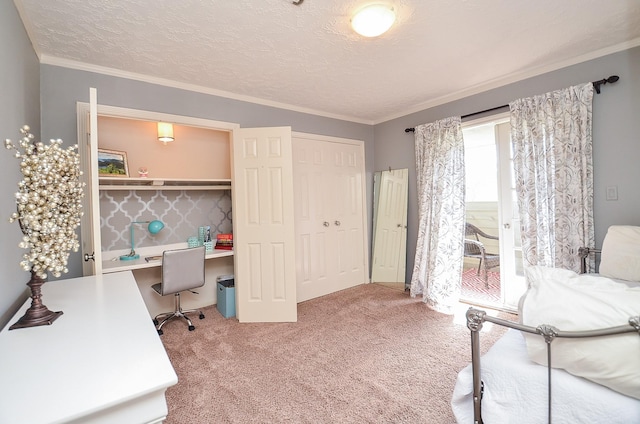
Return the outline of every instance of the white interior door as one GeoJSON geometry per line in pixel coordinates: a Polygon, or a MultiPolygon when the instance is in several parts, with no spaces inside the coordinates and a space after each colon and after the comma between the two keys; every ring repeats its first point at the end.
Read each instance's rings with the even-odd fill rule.
{"type": "Polygon", "coordinates": [[[406,249],[402,248],[406,243],[406,225],[407,215],[406,210],[408,190],[407,183],[408,169],[398,169],[381,172],[381,180],[379,184],[379,198],[375,228],[376,240],[373,255],[372,282],[404,282],[405,278],[406,256],[406,249]]]}
{"type": "Polygon", "coordinates": [[[232,156],[233,212],[235,277],[237,316],[240,322],[297,322],[296,282],[295,275],[295,248],[293,202],[291,127],[272,128],[246,128],[233,131],[232,156]]]}
{"type": "Polygon", "coordinates": [[[294,139],[294,185],[297,261],[296,265],[297,297],[299,302],[325,295],[366,282],[368,277],[365,205],[364,196],[364,156],[362,143],[313,135],[297,135],[294,139]]]}
{"type": "Polygon", "coordinates": [[[78,105],[78,144],[83,174],[82,180],[85,184],[85,195],[83,199],[83,208],[84,212],[81,223],[81,252],[83,259],[83,275],[93,275],[102,273],[102,266],[101,243],[98,181],[98,168],[93,164],[97,164],[98,130],[97,90],[90,87],[90,99],[88,111],[85,105],[78,105]]]}

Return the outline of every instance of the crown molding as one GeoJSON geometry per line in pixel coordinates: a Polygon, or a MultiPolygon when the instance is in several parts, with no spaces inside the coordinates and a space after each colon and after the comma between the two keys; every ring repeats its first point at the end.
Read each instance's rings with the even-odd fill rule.
{"type": "MultiPolygon", "coordinates": [[[[375,125],[425,110],[467,97],[570,66],[629,49],[640,46],[640,37],[632,40],[552,64],[514,73],[459,91],[424,102],[419,103],[400,112],[377,119],[369,120],[312,109],[263,99],[181,82],[129,72],[107,67],[93,65],[77,61],[59,58],[36,52],[41,64],[45,64],[96,73],[169,87],[241,101],[286,110],[367,125],[375,125]]],[[[30,28],[26,25],[27,34],[31,34],[30,28]]]]}
{"type": "Polygon", "coordinates": [[[486,83],[480,84],[469,88],[418,104],[401,112],[396,113],[380,119],[374,120],[374,125],[405,116],[474,95],[543,74],[554,71],[601,57],[640,46],[640,37],[627,42],[619,44],[555,63],[531,69],[526,71],[513,73],[509,75],[492,80],[486,83]]]}
{"type": "Polygon", "coordinates": [[[366,120],[350,116],[335,114],[318,110],[268,100],[205,87],[193,84],[184,83],[166,79],[110,68],[42,54],[39,63],[106,75],[143,82],[205,94],[281,109],[357,123],[371,125],[375,123],[371,120],[366,120]]]}

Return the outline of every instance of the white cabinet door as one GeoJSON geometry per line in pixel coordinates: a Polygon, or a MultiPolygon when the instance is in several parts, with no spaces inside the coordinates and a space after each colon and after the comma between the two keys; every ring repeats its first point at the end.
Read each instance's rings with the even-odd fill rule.
{"type": "Polygon", "coordinates": [[[232,148],[233,163],[232,178],[233,189],[235,278],[237,314],[239,322],[297,322],[296,282],[295,277],[295,249],[293,203],[291,127],[271,128],[245,128],[234,130],[232,148]]]}
{"type": "Polygon", "coordinates": [[[296,230],[296,250],[297,254],[296,273],[298,302],[307,300],[365,283],[368,277],[366,224],[364,192],[364,156],[362,143],[346,143],[320,136],[302,135],[294,137],[294,187],[296,230]]]}

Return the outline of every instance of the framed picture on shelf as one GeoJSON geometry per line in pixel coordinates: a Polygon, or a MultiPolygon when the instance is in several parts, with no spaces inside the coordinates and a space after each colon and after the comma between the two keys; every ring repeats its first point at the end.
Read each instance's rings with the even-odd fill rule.
{"type": "Polygon", "coordinates": [[[110,176],[127,177],[129,176],[126,152],[103,149],[98,149],[98,176],[110,176]]]}

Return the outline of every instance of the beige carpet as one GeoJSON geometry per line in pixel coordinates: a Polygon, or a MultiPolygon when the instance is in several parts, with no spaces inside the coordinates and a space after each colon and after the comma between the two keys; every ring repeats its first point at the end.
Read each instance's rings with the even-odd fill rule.
{"type": "MultiPolygon", "coordinates": [[[[367,284],[298,304],[298,323],[256,324],[240,324],[234,319],[224,319],[214,306],[203,309],[206,319],[195,319],[196,331],[189,332],[184,322],[176,321],[166,324],[162,339],[179,379],[179,383],[167,390],[168,424],[225,423],[454,423],[449,403],[457,372],[470,361],[469,332],[462,317],[447,316],[431,311],[418,299],[411,299],[407,293],[373,284],[367,284]]],[[[484,352],[504,331],[495,327],[481,334],[481,345],[484,352]]]]}

